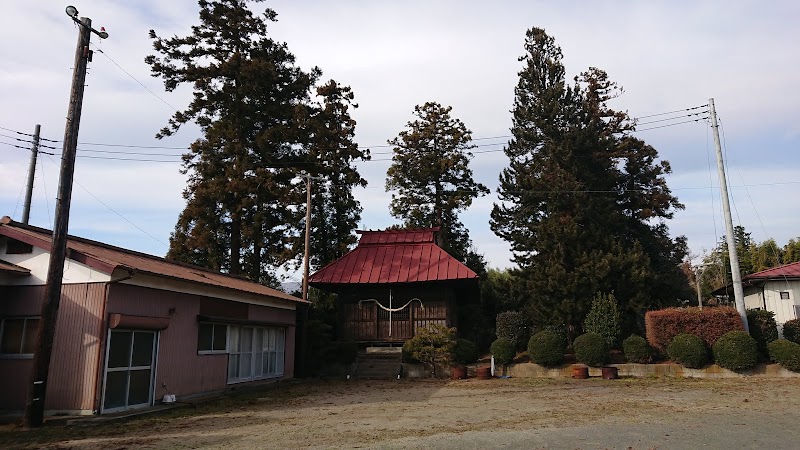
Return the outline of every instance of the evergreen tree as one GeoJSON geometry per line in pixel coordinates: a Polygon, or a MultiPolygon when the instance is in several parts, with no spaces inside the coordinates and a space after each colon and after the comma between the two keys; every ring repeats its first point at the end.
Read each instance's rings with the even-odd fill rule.
{"type": "Polygon", "coordinates": [[[321,100],[309,122],[312,135],[309,150],[312,160],[317,162],[311,171],[313,175],[322,177],[324,181],[315,181],[313,189],[310,247],[311,263],[313,267],[320,267],[339,258],[349,251],[351,247],[357,241],[354,231],[358,225],[362,208],[351,192],[355,186],[367,186],[367,181],[361,177],[354,165],[355,160],[369,160],[369,150],[361,150],[354,141],[356,121],[350,116],[350,108],[357,108],[351,88],[331,80],[316,90],[321,100]]]}
{"type": "Polygon", "coordinates": [[[800,261],[800,239],[790,239],[787,244],[783,247],[782,258],[782,263],[787,264],[795,262],[800,261]]]}
{"type": "Polygon", "coordinates": [[[300,168],[308,168],[308,156],[304,147],[308,140],[307,122],[310,115],[309,92],[321,72],[316,67],[307,73],[296,67],[294,58],[284,43],[276,42],[267,36],[268,23],[276,21],[276,12],[267,8],[262,17],[254,15],[243,0],[200,0],[200,22],[187,37],[160,38],[152,29],[150,33],[156,54],[144,59],[151,67],[153,76],[162,78],[166,91],[172,91],[182,84],[192,84],[194,91],[194,98],[184,111],[176,112],[165,127],[157,135],[158,139],[169,136],[190,120],[196,122],[204,133],[184,156],[183,172],[190,175],[184,194],[188,204],[180,216],[170,240],[169,258],[175,259],[246,276],[262,283],[276,283],[271,268],[292,256],[292,243],[300,233],[297,224],[301,224],[303,191],[292,182],[300,168]]]}
{"type": "Polygon", "coordinates": [[[659,161],[656,149],[629,134],[636,126],[625,113],[612,110],[607,103],[621,92],[602,70],[590,67],[570,84],[566,81],[561,49],[543,29],[533,28],[526,33],[524,63],[515,92],[512,123],[512,137],[505,150],[510,165],[500,175],[499,199],[492,212],[491,225],[496,234],[509,242],[520,270],[516,279],[527,296],[526,310],[537,324],[565,324],[572,333],[578,330],[587,314],[595,292],[615,292],[626,331],[631,329],[643,309],[674,304],[679,297],[690,298],[691,292],[679,266],[686,252],[685,239],[671,239],[664,221],[682,206],[671,193],[663,177],[672,170],[667,162],[659,161]]]}
{"type": "Polygon", "coordinates": [[[458,218],[458,214],[469,207],[474,199],[489,192],[487,188],[474,180],[469,164],[472,154],[468,151],[474,147],[471,143],[471,133],[462,121],[449,115],[452,109],[433,102],[428,102],[414,109],[415,120],[408,122],[407,129],[400,132],[398,136],[387,142],[394,146],[393,162],[387,172],[386,191],[394,191],[390,205],[392,216],[403,219],[405,227],[441,227],[436,244],[480,274],[484,271],[485,264],[482,258],[473,248],[467,230],[458,218]]]}

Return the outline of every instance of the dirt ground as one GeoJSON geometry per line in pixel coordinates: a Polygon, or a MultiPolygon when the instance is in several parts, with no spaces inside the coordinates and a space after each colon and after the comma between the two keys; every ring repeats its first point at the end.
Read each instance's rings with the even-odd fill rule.
{"type": "Polygon", "coordinates": [[[800,433],[796,420],[800,413],[800,379],[751,378],[727,380],[655,379],[587,380],[508,379],[450,381],[434,380],[391,381],[319,381],[277,386],[117,423],[94,423],[90,425],[49,425],[36,431],[26,431],[13,424],[0,427],[0,448],[102,449],[247,448],[690,448],[796,448],[800,433]]]}

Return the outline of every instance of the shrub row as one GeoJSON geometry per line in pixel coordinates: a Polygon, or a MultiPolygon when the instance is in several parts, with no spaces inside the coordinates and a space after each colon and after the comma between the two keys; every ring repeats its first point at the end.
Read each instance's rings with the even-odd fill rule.
{"type": "Polygon", "coordinates": [[[532,336],[528,343],[528,353],[532,362],[547,367],[554,367],[559,365],[563,362],[563,358],[566,347],[566,339],[562,336],[554,332],[545,330],[539,332],[532,336]]]}
{"type": "Polygon", "coordinates": [[[683,334],[691,334],[700,338],[707,346],[711,346],[724,334],[730,331],[740,331],[744,329],[738,312],[731,307],[700,308],[671,308],[655,311],[646,312],[645,319],[647,340],[652,347],[659,351],[664,352],[676,336],[683,334]]]}
{"type": "Polygon", "coordinates": [[[636,335],[632,335],[623,341],[623,349],[625,357],[628,362],[645,364],[652,362],[654,356],[654,352],[647,342],[643,337],[636,335]]]}

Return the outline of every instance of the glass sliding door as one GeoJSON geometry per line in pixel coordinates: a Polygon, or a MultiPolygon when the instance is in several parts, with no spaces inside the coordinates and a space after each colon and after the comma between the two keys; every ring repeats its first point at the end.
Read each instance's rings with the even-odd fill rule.
{"type": "Polygon", "coordinates": [[[157,341],[156,331],[111,330],[108,339],[103,395],[103,412],[109,412],[139,407],[152,405],[154,366],[157,341]]]}
{"type": "Polygon", "coordinates": [[[285,342],[285,328],[238,326],[230,325],[228,333],[229,342],[228,383],[234,383],[266,378],[282,376],[284,372],[285,342]]]}

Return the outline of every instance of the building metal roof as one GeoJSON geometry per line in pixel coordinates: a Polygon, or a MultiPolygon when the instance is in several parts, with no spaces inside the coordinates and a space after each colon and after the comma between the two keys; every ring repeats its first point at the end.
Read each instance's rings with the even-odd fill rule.
{"type": "Polygon", "coordinates": [[[478,279],[477,274],[435,244],[435,234],[440,228],[373,231],[357,231],[361,236],[358,246],[352,251],[321,269],[310,276],[309,283],[318,285],[327,284],[373,284],[406,283],[470,279],[478,279]]]}
{"type": "Polygon", "coordinates": [[[742,280],[759,280],[772,279],[795,278],[800,277],[800,261],[775,267],[751,274],[745,276],[742,280]]]}
{"type": "MultiPolygon", "coordinates": [[[[163,258],[113,246],[84,238],[68,236],[68,258],[110,275],[116,269],[126,270],[134,274],[139,273],[191,282],[286,300],[304,303],[301,299],[277,290],[244,279],[191,265],[168,260],[163,258]]],[[[7,217],[0,218],[0,235],[15,239],[43,249],[49,252],[52,245],[52,231],[16,222],[7,217]]]]}

